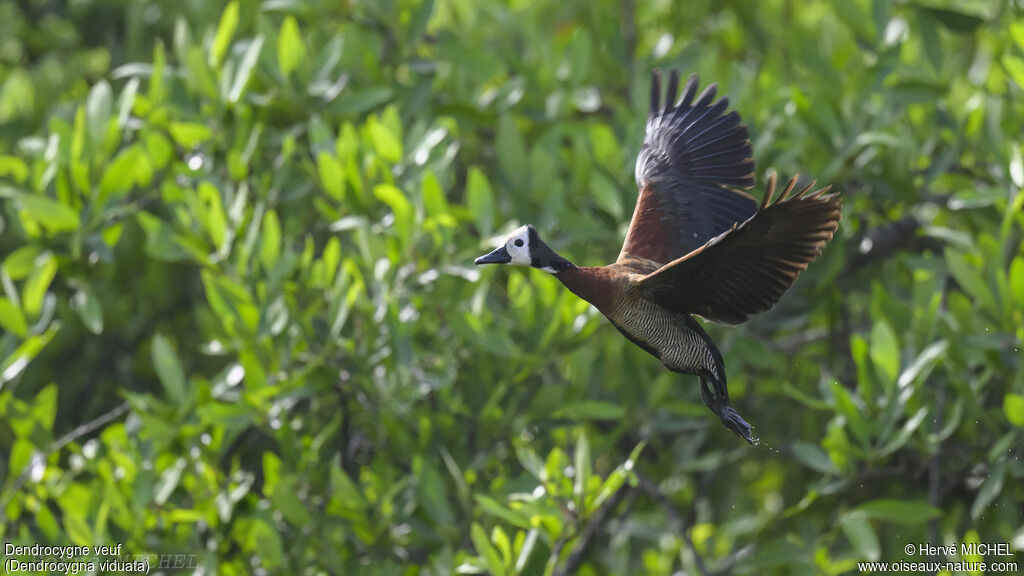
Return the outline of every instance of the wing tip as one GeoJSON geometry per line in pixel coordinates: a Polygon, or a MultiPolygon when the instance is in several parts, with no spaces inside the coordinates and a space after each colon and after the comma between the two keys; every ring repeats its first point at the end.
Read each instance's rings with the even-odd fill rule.
{"type": "Polygon", "coordinates": [[[779,196],[774,196],[778,180],[777,171],[771,170],[768,174],[765,190],[760,209],[763,209],[771,205],[804,200],[810,201],[833,202],[841,206],[842,202],[842,196],[840,191],[831,192],[833,183],[816,190],[814,188],[818,181],[813,179],[794,194],[793,193],[800,177],[799,173],[792,176],[779,196]]]}
{"type": "Polygon", "coordinates": [[[775,191],[777,180],[777,172],[771,170],[767,177],[765,192],[759,210],[763,210],[770,204],[775,191]]]}
{"type": "Polygon", "coordinates": [[[660,69],[654,69],[651,76],[649,117],[655,117],[660,111],[661,106],[660,105],[661,91],[660,86],[662,73],[660,69]]]}
{"type": "Polygon", "coordinates": [[[669,80],[665,94],[664,109],[666,112],[676,105],[680,75],[677,69],[671,69],[669,76],[669,80]]]}
{"type": "Polygon", "coordinates": [[[779,198],[775,203],[775,204],[786,202],[798,182],[800,175],[795,173],[787,183],[787,184],[779,198]]]}
{"type": "Polygon", "coordinates": [[[729,106],[729,99],[727,95],[717,100],[714,99],[718,92],[718,83],[714,82],[706,86],[694,103],[694,96],[700,83],[699,73],[692,73],[688,76],[681,93],[678,91],[681,76],[677,68],[669,69],[667,88],[662,99],[661,81],[664,75],[661,69],[656,68],[651,71],[650,100],[649,114],[653,116],[676,109],[684,109],[694,107],[729,106]]]}

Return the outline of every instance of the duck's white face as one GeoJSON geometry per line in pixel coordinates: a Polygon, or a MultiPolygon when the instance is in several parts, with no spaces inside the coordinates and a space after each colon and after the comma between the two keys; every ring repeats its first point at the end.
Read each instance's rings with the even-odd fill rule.
{"type": "Polygon", "coordinates": [[[475,259],[475,264],[508,264],[530,266],[533,262],[531,235],[535,237],[528,225],[524,225],[506,236],[503,244],[488,254],[475,259]]]}
{"type": "Polygon", "coordinates": [[[533,226],[525,225],[515,230],[506,236],[502,245],[489,253],[476,259],[474,264],[510,264],[533,267],[554,274],[575,267],[572,263],[553,252],[540,238],[533,226]]]}
{"type": "Polygon", "coordinates": [[[510,233],[505,240],[504,246],[510,257],[509,264],[530,266],[532,261],[530,235],[528,226],[524,225],[510,233]]]}

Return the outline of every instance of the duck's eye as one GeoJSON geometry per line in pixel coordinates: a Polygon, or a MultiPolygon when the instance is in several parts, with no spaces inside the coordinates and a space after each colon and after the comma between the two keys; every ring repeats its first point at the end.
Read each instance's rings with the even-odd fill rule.
{"type": "Polygon", "coordinates": [[[514,241],[516,247],[522,247],[524,243],[522,239],[516,239],[515,242],[514,241]]]}

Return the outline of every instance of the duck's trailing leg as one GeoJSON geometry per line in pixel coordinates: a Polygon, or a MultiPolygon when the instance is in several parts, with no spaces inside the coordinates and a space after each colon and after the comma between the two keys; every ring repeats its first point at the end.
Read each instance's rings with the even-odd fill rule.
{"type": "Polygon", "coordinates": [[[721,420],[726,428],[732,431],[752,445],[756,443],[751,434],[751,425],[742,418],[728,403],[729,399],[725,380],[710,374],[699,374],[702,400],[721,420]],[[709,387],[709,380],[713,387],[709,387]]]}

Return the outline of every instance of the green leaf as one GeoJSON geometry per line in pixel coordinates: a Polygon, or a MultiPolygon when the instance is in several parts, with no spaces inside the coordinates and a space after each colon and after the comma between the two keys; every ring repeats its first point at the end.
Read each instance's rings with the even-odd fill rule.
{"type": "Polygon", "coordinates": [[[993,294],[982,276],[974,266],[970,264],[962,253],[948,248],[945,251],[946,261],[950,271],[957,282],[970,298],[976,300],[984,309],[994,311],[996,308],[993,294]]]}
{"type": "Polygon", "coordinates": [[[367,126],[375,151],[385,160],[392,163],[398,162],[402,157],[402,143],[384,124],[371,117],[368,122],[367,126]]]}
{"type": "Polygon", "coordinates": [[[500,525],[496,525],[492,530],[491,535],[491,540],[499,550],[503,559],[503,564],[507,566],[512,563],[512,545],[507,534],[500,525]]]}
{"type": "Polygon", "coordinates": [[[1012,393],[1009,393],[1004,396],[1003,410],[1009,422],[1015,426],[1024,428],[1024,396],[1012,393]]]}
{"type": "Polygon", "coordinates": [[[281,227],[275,210],[268,210],[265,214],[263,219],[261,248],[260,249],[260,259],[265,271],[269,273],[274,267],[280,254],[281,246],[281,227]]]}
{"type": "Polygon", "coordinates": [[[176,143],[183,148],[190,149],[210,139],[212,135],[210,128],[203,124],[187,122],[172,122],[169,127],[170,134],[176,143]]]}
{"type": "Polygon", "coordinates": [[[185,404],[188,399],[186,378],[177,355],[168,339],[159,333],[153,337],[151,348],[153,365],[159,379],[163,385],[170,400],[179,405],[185,404]]]}
{"type": "Polygon", "coordinates": [[[78,314],[86,328],[92,333],[98,335],[103,333],[103,318],[101,305],[97,295],[90,285],[85,285],[73,295],[70,302],[73,310],[78,314]]]}
{"type": "Polygon", "coordinates": [[[287,77],[306,57],[306,51],[297,22],[293,16],[287,15],[284,20],[279,31],[277,47],[278,66],[283,76],[287,77]]]}
{"type": "Polygon", "coordinates": [[[90,91],[86,105],[86,113],[89,141],[92,148],[99,148],[103,141],[107,131],[107,126],[112,113],[112,91],[110,85],[104,80],[100,80],[90,91]]]}
{"type": "Polygon", "coordinates": [[[593,151],[594,159],[598,165],[609,167],[619,164],[622,160],[622,152],[617,138],[611,128],[606,124],[601,123],[592,125],[589,133],[591,145],[593,151]]]}
{"type": "Polygon", "coordinates": [[[146,234],[146,253],[157,260],[168,261],[176,261],[187,260],[190,255],[184,248],[179,240],[180,236],[168,225],[158,218],[146,212],[139,212],[136,216],[138,222],[146,234]]]}
{"type": "Polygon", "coordinates": [[[49,506],[40,506],[36,512],[34,521],[44,535],[48,538],[55,540],[61,539],[62,534],[62,530],[49,506]]]}
{"type": "Polygon", "coordinates": [[[322,151],[317,156],[317,169],[321,185],[328,194],[333,198],[337,200],[344,200],[345,186],[344,171],[340,162],[330,152],[322,151]]]}
{"type": "Polygon", "coordinates": [[[282,462],[279,456],[268,451],[263,453],[263,492],[267,495],[271,495],[277,490],[277,486],[280,481],[281,477],[282,462]]]}
{"type": "Polygon", "coordinates": [[[91,546],[96,544],[94,533],[85,519],[81,516],[72,514],[72,515],[65,514],[63,520],[65,530],[71,543],[78,546],[91,546]]]}
{"type": "Polygon", "coordinates": [[[896,381],[900,365],[898,340],[890,324],[884,320],[878,320],[873,327],[871,333],[869,354],[874,365],[879,368],[881,373],[890,383],[896,381]]]}
{"type": "Polygon", "coordinates": [[[496,151],[499,164],[506,179],[517,187],[523,186],[526,178],[529,174],[527,166],[526,147],[513,116],[509,114],[503,114],[499,119],[496,131],[496,151]]]}
{"type": "Polygon", "coordinates": [[[336,114],[343,115],[356,116],[368,112],[390,100],[394,94],[390,86],[376,86],[358,90],[347,91],[334,102],[332,109],[336,114]]]}
{"type": "Polygon", "coordinates": [[[838,473],[838,469],[823,449],[816,445],[801,441],[793,442],[792,450],[795,457],[807,466],[815,470],[824,474],[834,474],[838,473]]]}
{"type": "Polygon", "coordinates": [[[25,318],[20,308],[6,298],[0,297],[0,327],[5,331],[21,338],[25,338],[27,331],[27,326],[25,318]]]}
{"type": "Polygon", "coordinates": [[[184,77],[189,86],[196,92],[205,96],[210,99],[218,97],[217,83],[213,69],[208,63],[208,58],[204,58],[203,50],[197,46],[192,46],[187,51],[185,62],[185,67],[187,72],[184,77]]]}
{"type": "Polygon", "coordinates": [[[426,213],[429,217],[440,220],[450,216],[450,208],[441,186],[436,177],[432,172],[428,172],[423,178],[421,195],[426,213]]]}
{"type": "Polygon", "coordinates": [[[1006,461],[1004,458],[994,465],[990,471],[989,475],[982,484],[971,507],[970,514],[972,519],[977,520],[988,507],[995,498],[999,496],[1002,491],[1006,470],[1006,461]]]}
{"type": "Polygon", "coordinates": [[[870,524],[863,514],[857,513],[847,513],[840,516],[839,525],[861,558],[868,561],[877,561],[880,556],[880,544],[870,524]]]}
{"type": "Polygon", "coordinates": [[[865,446],[870,445],[872,433],[870,429],[871,423],[865,419],[860,398],[837,381],[834,380],[828,384],[833,396],[835,411],[846,418],[846,427],[853,432],[856,438],[865,446]]]}
{"type": "Polygon", "coordinates": [[[359,488],[349,477],[337,462],[332,462],[330,473],[331,502],[337,504],[343,510],[363,510],[367,508],[368,504],[359,488]]]}
{"type": "Polygon", "coordinates": [[[57,410],[57,386],[54,384],[49,384],[42,389],[36,396],[33,402],[32,414],[34,419],[47,431],[53,431],[53,426],[57,410]]]}
{"type": "Polygon", "coordinates": [[[28,466],[32,459],[32,455],[36,452],[34,445],[27,438],[18,438],[13,443],[8,461],[8,470],[18,475],[28,466]]]}
{"type": "Polygon", "coordinates": [[[1021,50],[1024,50],[1024,20],[1018,19],[1010,23],[1010,29],[1011,35],[1021,50]]]}
{"type": "Polygon", "coordinates": [[[244,94],[252,76],[252,73],[258,61],[264,41],[263,36],[258,36],[249,44],[240,62],[228,95],[228,101],[231,103],[237,103],[244,94]]]}
{"type": "Polygon", "coordinates": [[[273,572],[282,563],[284,552],[281,537],[276,528],[266,521],[260,519],[255,521],[249,534],[250,540],[249,544],[250,552],[258,556],[261,561],[261,565],[273,572]]]}
{"type": "Polygon", "coordinates": [[[941,41],[938,28],[932,25],[932,22],[927,19],[919,19],[917,23],[921,39],[929,62],[935,70],[941,70],[944,61],[941,41]]]}
{"type": "Polygon", "coordinates": [[[1020,87],[1024,88],[1024,59],[1013,54],[1007,53],[1002,56],[1002,64],[1011,77],[1020,87]]]}
{"type": "Polygon", "coordinates": [[[79,213],[69,206],[45,196],[34,194],[19,193],[16,197],[22,209],[41,225],[52,233],[69,232],[78,229],[80,222],[79,213]]]}
{"type": "Polygon", "coordinates": [[[466,188],[467,206],[474,217],[475,222],[480,232],[485,235],[491,235],[494,230],[495,203],[490,184],[482,171],[476,167],[471,167],[469,173],[466,188]]]}
{"type": "Polygon", "coordinates": [[[413,474],[416,481],[416,491],[419,501],[427,515],[431,519],[434,526],[440,527],[454,524],[455,517],[451,507],[452,500],[449,496],[443,477],[434,464],[420,455],[416,455],[413,459],[413,474]]]}
{"type": "Polygon", "coordinates": [[[161,506],[166,503],[177,487],[187,463],[184,458],[178,458],[174,463],[166,468],[162,473],[154,489],[154,502],[161,506]]]}
{"type": "Polygon", "coordinates": [[[227,219],[223,205],[220,191],[214,186],[208,182],[202,182],[197,189],[200,202],[200,216],[203,226],[209,237],[215,250],[221,249],[228,235],[227,226],[227,219]]]}
{"type": "Polygon", "coordinates": [[[493,576],[503,576],[505,572],[504,568],[504,564],[498,550],[491,543],[484,530],[479,524],[474,522],[471,526],[471,540],[478,553],[482,555],[487,564],[489,572],[493,576]]]}
{"type": "MultiPolygon", "coordinates": [[[[29,244],[17,248],[4,259],[2,267],[4,272],[13,280],[20,280],[26,277],[32,270],[35,266],[35,261],[41,252],[41,248],[35,245],[29,244]]],[[[1024,265],[1024,259],[1019,261],[1024,265]]],[[[1021,266],[1022,272],[1024,272],[1024,266],[1021,266]]],[[[1024,280],[1024,275],[1022,275],[1022,280],[1024,280]]]]}
{"type": "Polygon", "coordinates": [[[514,446],[517,459],[526,471],[533,475],[537,480],[542,480],[544,464],[532,446],[525,442],[516,442],[514,446]]]}
{"type": "Polygon", "coordinates": [[[34,317],[40,312],[45,295],[59,268],[56,259],[51,252],[46,252],[35,259],[35,265],[25,282],[22,293],[22,306],[27,316],[34,317]]]}
{"type": "MultiPolygon", "coordinates": [[[[592,510],[599,508],[606,501],[620,490],[630,476],[626,465],[620,465],[606,478],[597,494],[590,508],[592,510]]],[[[631,466],[627,467],[631,469],[631,466]]]]}
{"type": "Polygon", "coordinates": [[[618,186],[602,172],[596,171],[591,174],[591,195],[596,203],[605,211],[618,220],[623,217],[623,207],[618,186]]]}
{"type": "Polygon", "coordinates": [[[948,348],[948,341],[944,340],[940,340],[931,344],[922,351],[915,359],[900,375],[898,381],[898,387],[903,388],[920,379],[924,381],[938,363],[943,359],[948,348]]]}
{"type": "Polygon", "coordinates": [[[99,198],[101,202],[112,196],[119,196],[129,191],[132,187],[137,185],[144,186],[149,184],[153,174],[153,169],[148,156],[139,145],[134,145],[122,150],[105,169],[101,180],[99,198]]]}
{"type": "Polygon", "coordinates": [[[0,178],[9,178],[19,184],[23,183],[28,177],[29,173],[28,165],[20,157],[5,155],[0,155],[0,178]]]}
{"type": "Polygon", "coordinates": [[[197,523],[205,519],[206,516],[204,512],[200,510],[188,509],[179,509],[170,510],[167,515],[168,522],[173,524],[180,523],[197,523]]]}
{"type": "Polygon", "coordinates": [[[882,457],[887,456],[893,453],[906,444],[914,433],[920,426],[929,412],[929,406],[922,406],[909,418],[906,421],[899,431],[879,452],[882,457]]]}
{"type": "Polygon", "coordinates": [[[531,528],[530,520],[528,516],[509,509],[495,500],[485,495],[479,494],[474,494],[473,498],[484,513],[489,514],[507,523],[527,530],[531,528]]]}
{"type": "MultiPolygon", "coordinates": [[[[976,530],[972,529],[966,531],[961,541],[969,550],[977,550],[977,545],[981,543],[980,536],[976,530]]],[[[969,552],[963,555],[963,561],[971,563],[980,563],[983,559],[982,555],[975,552],[969,552]]],[[[982,572],[979,570],[974,570],[969,573],[973,576],[982,572]]]]}
{"type": "Polygon", "coordinates": [[[855,510],[862,513],[868,518],[906,526],[924,525],[928,520],[939,517],[942,511],[922,500],[910,500],[878,499],[860,505],[855,510]]]}
{"type": "Polygon", "coordinates": [[[156,103],[162,102],[164,95],[164,75],[166,67],[166,51],[162,39],[157,38],[154,47],[152,72],[149,79],[148,95],[149,99],[156,103]]]}
{"type": "Polygon", "coordinates": [[[223,11],[209,55],[209,64],[211,68],[217,69],[221,64],[233,38],[237,28],[239,19],[239,6],[237,0],[229,3],[223,11]]]}
{"type": "Polygon", "coordinates": [[[413,232],[415,214],[411,204],[399,188],[393,185],[387,184],[381,184],[374,187],[374,196],[389,206],[394,216],[394,226],[403,246],[408,246],[413,232]]]}
{"type": "Polygon", "coordinates": [[[581,505],[585,503],[586,495],[586,490],[591,473],[590,449],[585,432],[581,430],[577,443],[574,458],[575,477],[574,480],[574,495],[581,505]]]}
{"type": "Polygon", "coordinates": [[[144,134],[143,138],[145,150],[149,157],[155,169],[164,169],[173,157],[174,150],[169,140],[159,132],[152,131],[144,134]]]}
{"type": "Polygon", "coordinates": [[[217,274],[207,270],[200,273],[204,286],[206,296],[212,310],[220,320],[224,328],[229,334],[242,335],[249,335],[255,332],[259,324],[260,313],[246,287],[240,284],[224,274],[217,274]]]}
{"type": "Polygon", "coordinates": [[[279,485],[270,496],[270,500],[274,507],[279,510],[287,521],[294,526],[299,527],[310,526],[314,521],[313,516],[298,495],[297,478],[290,476],[281,480],[279,485]]]}
{"type": "Polygon", "coordinates": [[[55,322],[45,333],[28,337],[16,350],[5,359],[0,367],[0,385],[13,379],[22,373],[27,366],[46,346],[53,338],[60,326],[55,322]]]}
{"type": "Polygon", "coordinates": [[[971,33],[986,22],[982,17],[976,15],[957,10],[919,6],[918,8],[938,21],[948,29],[953,32],[964,34],[971,33]]]}
{"type": "Polygon", "coordinates": [[[1008,168],[1009,174],[1014,185],[1018,188],[1024,188],[1024,154],[1022,154],[1022,146],[1016,145],[1011,145],[1011,159],[1008,168]]]}

